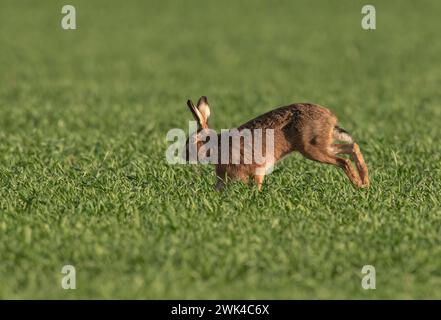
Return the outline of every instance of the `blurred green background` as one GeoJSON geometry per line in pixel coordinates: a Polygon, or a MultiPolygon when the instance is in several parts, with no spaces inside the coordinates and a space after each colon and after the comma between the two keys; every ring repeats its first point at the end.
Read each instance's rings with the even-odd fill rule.
{"type": "Polygon", "coordinates": [[[365,32],[360,25],[364,1],[84,1],[0,1],[0,298],[262,298],[266,299],[329,298],[441,298],[441,145],[441,60],[440,23],[441,1],[369,1],[377,10],[377,30],[365,32]],[[297,155],[281,161],[260,192],[236,182],[220,195],[213,190],[215,176],[210,166],[171,166],[165,162],[166,132],[173,127],[186,129],[191,116],[184,102],[189,98],[195,99],[206,94],[212,105],[211,125],[216,129],[234,127],[277,106],[306,101],[329,107],[360,145],[371,173],[372,187],[362,191],[354,189],[339,170],[309,161],[297,155]],[[77,290],[61,289],[61,268],[68,263],[77,267],[77,290]],[[67,3],[76,7],[77,30],[61,29],[61,7],[67,3]],[[377,290],[361,289],[361,267],[374,264],[377,272],[377,290]]]}

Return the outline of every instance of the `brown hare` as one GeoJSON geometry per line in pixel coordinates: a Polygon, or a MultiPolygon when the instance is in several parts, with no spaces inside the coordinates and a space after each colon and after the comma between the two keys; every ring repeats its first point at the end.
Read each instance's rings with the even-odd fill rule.
{"type": "MultiPolygon", "coordinates": [[[[293,151],[298,151],[308,159],[340,167],[355,186],[362,188],[369,185],[368,170],[358,146],[348,132],[337,125],[337,118],[328,109],[321,106],[309,103],[297,103],[291,105],[280,107],[257,117],[236,128],[239,133],[247,129],[252,132],[258,129],[265,131],[272,129],[273,144],[271,160],[258,163],[252,160],[247,163],[243,161],[246,156],[244,149],[245,144],[242,140],[237,146],[228,146],[227,153],[235,152],[231,148],[236,148],[242,158],[240,162],[233,163],[228,155],[228,161],[221,161],[222,152],[218,152],[214,162],[216,170],[217,181],[216,189],[221,190],[229,179],[238,179],[246,182],[250,177],[257,185],[259,190],[261,189],[265,174],[277,161],[293,151]],[[338,156],[342,154],[349,155],[356,164],[358,175],[354,169],[349,159],[338,156]],[[335,144],[334,140],[341,141],[345,144],[335,144]]],[[[189,148],[192,144],[197,151],[198,157],[202,154],[210,155],[210,150],[204,150],[207,141],[204,137],[204,132],[209,130],[208,121],[210,114],[210,109],[207,98],[203,96],[199,100],[196,107],[189,99],[187,104],[197,123],[198,130],[187,139],[185,158],[189,160],[189,148]]],[[[220,151],[226,152],[221,146],[222,137],[220,133],[217,138],[220,151]]],[[[264,140],[259,140],[263,145],[264,152],[269,149],[264,140]]],[[[256,135],[252,134],[253,138],[257,142],[256,135]]]]}

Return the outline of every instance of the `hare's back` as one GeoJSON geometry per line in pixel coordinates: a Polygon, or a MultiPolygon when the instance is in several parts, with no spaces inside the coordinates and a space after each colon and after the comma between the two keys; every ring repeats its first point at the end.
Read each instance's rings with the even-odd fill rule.
{"type": "Polygon", "coordinates": [[[245,123],[238,128],[240,130],[245,128],[252,129],[282,129],[287,126],[301,128],[309,123],[324,122],[328,124],[336,123],[337,119],[328,109],[321,106],[309,103],[298,103],[277,108],[259,116],[245,123]]]}

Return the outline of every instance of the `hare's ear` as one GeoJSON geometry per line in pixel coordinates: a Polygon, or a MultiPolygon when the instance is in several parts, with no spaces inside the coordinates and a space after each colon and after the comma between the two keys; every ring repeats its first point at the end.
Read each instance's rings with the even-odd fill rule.
{"type": "Polygon", "coordinates": [[[196,108],[191,100],[188,100],[187,103],[188,106],[193,115],[194,119],[197,121],[198,125],[198,126],[202,127],[204,122],[204,118],[198,109],[196,108]]]}
{"type": "Polygon", "coordinates": [[[210,115],[210,108],[208,102],[207,97],[203,96],[198,100],[197,107],[197,108],[203,117],[205,122],[208,123],[208,119],[210,115]]]}

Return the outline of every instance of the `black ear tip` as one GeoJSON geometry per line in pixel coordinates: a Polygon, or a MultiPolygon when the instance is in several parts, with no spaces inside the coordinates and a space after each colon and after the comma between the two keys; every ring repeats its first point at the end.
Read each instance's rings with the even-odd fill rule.
{"type": "Polygon", "coordinates": [[[202,104],[200,103],[208,104],[208,100],[206,96],[201,96],[198,102],[198,105],[202,104]]]}

